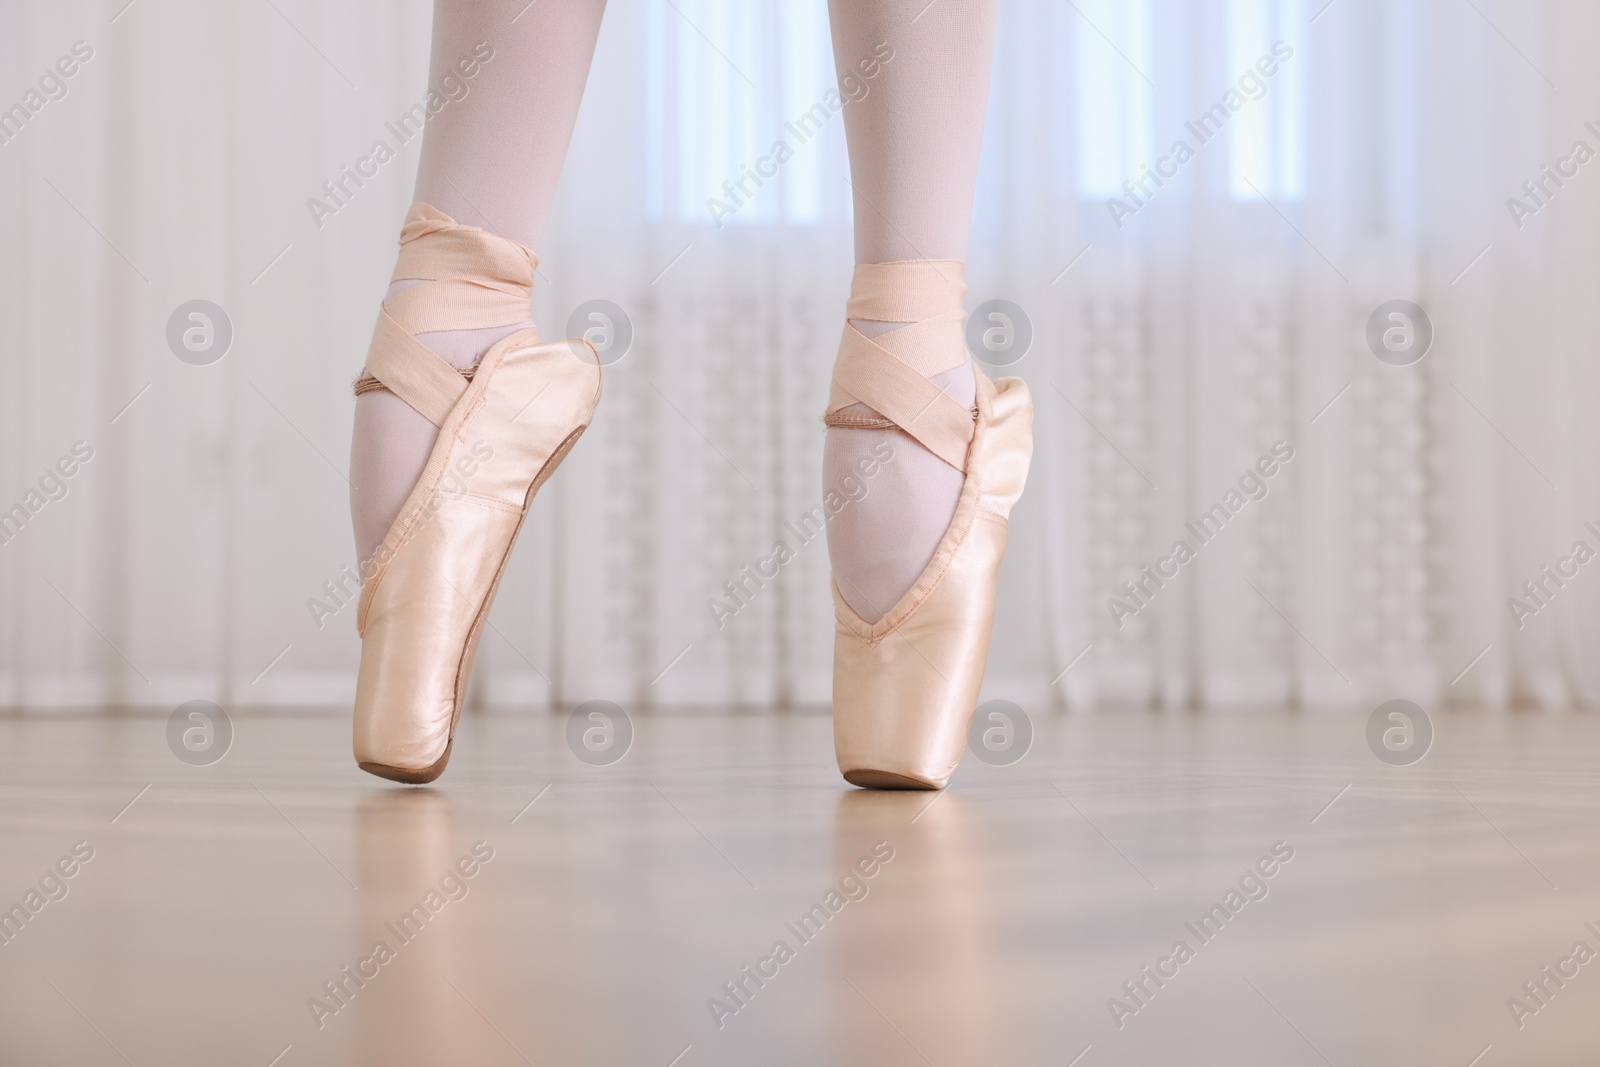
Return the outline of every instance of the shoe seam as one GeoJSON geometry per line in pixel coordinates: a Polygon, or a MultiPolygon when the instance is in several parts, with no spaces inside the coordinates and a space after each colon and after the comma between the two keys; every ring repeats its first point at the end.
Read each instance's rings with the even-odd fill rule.
{"type": "MultiPolygon", "coordinates": [[[[513,334],[492,346],[479,363],[479,372],[445,421],[450,430],[440,427],[440,437],[449,432],[451,442],[446,461],[438,466],[425,491],[419,498],[416,493],[424,487],[421,478],[406,502],[405,508],[382,540],[377,551],[381,551],[394,534],[394,543],[383,562],[364,585],[362,603],[358,609],[358,633],[363,630],[366,610],[394,559],[412,539],[421,517],[428,509],[425,505],[437,493],[445,471],[451,467],[449,459],[457,445],[466,443],[465,432],[487,400],[487,386],[500,362],[514,346],[507,343],[518,334],[513,334]]],[[[427,470],[431,465],[432,453],[423,477],[427,478],[427,470]]]]}
{"type": "Polygon", "coordinates": [[[840,592],[836,577],[832,579],[837,624],[870,646],[875,646],[906,624],[935,592],[970,533],[977,515],[984,512],[983,503],[985,496],[974,461],[992,428],[993,406],[980,385],[976,402],[978,409],[965,472],[966,482],[955,513],[930,562],[908,592],[876,623],[866,624],[844,599],[840,592]]]}
{"type": "Polygon", "coordinates": [[[1009,518],[1007,514],[981,501],[978,507],[978,517],[986,518],[1003,526],[1009,526],[1009,518]]]}
{"type": "Polygon", "coordinates": [[[488,509],[513,514],[520,514],[523,510],[522,505],[509,503],[503,500],[481,494],[469,493],[453,493],[449,495],[449,501],[459,501],[463,503],[488,509]]]}

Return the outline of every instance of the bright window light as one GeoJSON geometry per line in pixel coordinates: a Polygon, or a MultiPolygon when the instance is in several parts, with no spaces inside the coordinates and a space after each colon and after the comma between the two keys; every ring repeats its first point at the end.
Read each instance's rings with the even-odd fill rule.
{"type": "Polygon", "coordinates": [[[1139,173],[1140,164],[1148,162],[1152,113],[1151,88],[1145,77],[1153,78],[1149,0],[1077,0],[1073,53],[1076,107],[1077,186],[1085,199],[1123,195],[1123,183],[1139,173]]]}
{"type": "Polygon", "coordinates": [[[816,225],[822,221],[824,198],[824,156],[819,143],[799,144],[775,174],[754,180],[757,169],[770,170],[774,144],[791,136],[784,125],[812,108],[835,83],[826,6],[813,0],[781,0],[769,5],[720,0],[646,0],[645,136],[649,169],[645,181],[646,216],[689,224],[751,225],[816,225]]]}
{"type": "Polygon", "coordinates": [[[1262,72],[1257,65],[1263,56],[1271,57],[1277,66],[1273,75],[1259,77],[1259,98],[1250,99],[1228,124],[1230,193],[1235,199],[1254,200],[1259,193],[1274,200],[1298,200],[1304,196],[1305,170],[1305,0],[1227,0],[1228,53],[1226,71],[1235,82],[1248,71],[1262,72]]]}

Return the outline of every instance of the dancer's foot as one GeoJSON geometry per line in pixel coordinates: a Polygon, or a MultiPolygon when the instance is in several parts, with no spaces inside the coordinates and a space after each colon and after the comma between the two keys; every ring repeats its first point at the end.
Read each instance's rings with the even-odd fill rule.
{"type": "MultiPolygon", "coordinates": [[[[942,789],[960,759],[985,667],[1009,512],[1022,490],[1031,454],[1031,402],[1025,383],[1014,378],[995,383],[975,372],[975,407],[969,410],[935,382],[962,330],[960,264],[919,262],[857,265],[850,306],[850,317],[912,324],[873,339],[847,328],[835,369],[828,416],[830,442],[838,427],[896,434],[896,456],[932,457],[951,472],[921,481],[911,475],[891,484],[911,498],[920,493],[922,518],[945,513],[952,478],[958,489],[944,526],[920,566],[907,585],[904,578],[914,560],[890,545],[891,576],[847,578],[866,569],[830,531],[836,614],[834,705],[836,756],[846,780],[868,788],[942,789]],[[863,582],[879,582],[877,603],[861,591],[863,582]]],[[[863,509],[852,533],[873,536],[874,513],[863,509]]],[[[878,520],[877,537],[893,534],[892,518],[878,520]]],[[[872,500],[876,486],[853,508],[872,500]]]]}
{"type": "MultiPolygon", "coordinates": [[[[350,468],[352,519],[359,562],[365,565],[391,526],[421,476],[438,435],[438,427],[389,390],[370,387],[356,398],[350,468]]],[[[526,310],[510,324],[466,329],[437,329],[415,334],[416,341],[467,377],[491,346],[510,334],[535,327],[526,310]]],[[[409,317],[400,295],[419,286],[440,284],[417,279],[392,282],[384,299],[383,313],[405,320],[409,317]]]]}
{"type": "Polygon", "coordinates": [[[396,279],[425,281],[386,302],[357,392],[364,396],[385,390],[436,431],[417,480],[363,567],[364,585],[356,622],[364,643],[355,708],[354,750],[361,768],[401,782],[424,783],[443,773],[481,630],[512,545],[533,497],[587,427],[600,393],[599,355],[583,341],[540,343],[535,330],[513,326],[528,313],[534,256],[515,242],[457,223],[427,204],[414,204],[407,218],[396,279]],[[491,345],[466,375],[417,340],[418,333],[506,328],[514,331],[491,345]]]}
{"type": "MultiPolygon", "coordinates": [[[[876,622],[907,593],[927,566],[954,515],[964,480],[962,468],[944,460],[865,403],[850,403],[830,412],[823,459],[824,488],[837,491],[859,480],[865,493],[829,521],[828,544],[834,575],[844,600],[865,622],[876,622]]],[[[925,377],[965,411],[973,410],[976,387],[962,332],[963,267],[958,261],[869,264],[858,268],[860,294],[849,305],[845,344],[880,348],[925,377]],[[887,304],[872,289],[894,277],[917,288],[919,296],[902,295],[887,304]],[[860,316],[894,313],[919,316],[913,321],[885,321],[860,316]]]]}

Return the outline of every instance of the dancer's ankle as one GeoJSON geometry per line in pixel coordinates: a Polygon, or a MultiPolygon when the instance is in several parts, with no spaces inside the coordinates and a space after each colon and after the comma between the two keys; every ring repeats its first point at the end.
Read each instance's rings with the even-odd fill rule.
{"type": "MultiPolygon", "coordinates": [[[[517,324],[471,329],[430,331],[414,335],[419,342],[459,370],[470,370],[494,344],[513,333],[534,326],[531,319],[517,324]]],[[[418,285],[427,284],[422,280],[402,280],[391,283],[383,301],[386,305],[401,293],[418,285]]]]}

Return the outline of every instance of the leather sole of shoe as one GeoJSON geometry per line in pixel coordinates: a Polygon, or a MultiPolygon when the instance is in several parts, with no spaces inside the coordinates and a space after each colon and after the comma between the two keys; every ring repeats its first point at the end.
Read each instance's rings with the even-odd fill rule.
{"type": "Polygon", "coordinates": [[[932,791],[941,790],[943,786],[888,771],[865,769],[851,770],[842,775],[848,783],[862,788],[883,790],[932,791]]]}
{"type": "Polygon", "coordinates": [[[434,764],[420,770],[414,770],[369,762],[358,762],[358,768],[381,778],[405,784],[421,785],[430,783],[440,776],[449,759],[453,745],[453,736],[443,755],[434,764]]]}
{"type": "Polygon", "coordinates": [[[360,769],[381,778],[405,784],[420,785],[430,783],[441,776],[453,751],[453,743],[476,649],[490,607],[497,591],[512,549],[529,512],[533,498],[570,452],[587,428],[586,423],[568,435],[542,467],[526,495],[521,517],[498,567],[489,591],[479,608],[469,632],[462,657],[458,665],[456,693],[446,748],[438,760],[424,768],[415,769],[370,762],[357,762],[360,769]]]}

